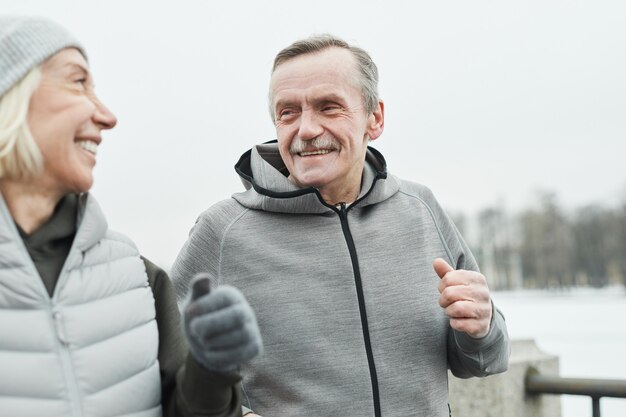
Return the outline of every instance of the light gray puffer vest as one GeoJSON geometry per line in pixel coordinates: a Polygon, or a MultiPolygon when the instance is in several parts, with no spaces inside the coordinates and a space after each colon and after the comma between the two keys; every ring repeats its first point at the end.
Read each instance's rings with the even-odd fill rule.
{"type": "Polygon", "coordinates": [[[134,244],[124,236],[109,230],[102,212],[92,196],[84,195],[79,216],[79,228],[51,299],[20,237],[4,201],[0,195],[0,416],[20,417],[25,416],[115,416],[152,417],[161,415],[159,363],[157,359],[158,338],[153,295],[148,283],[144,265],[134,244]]]}

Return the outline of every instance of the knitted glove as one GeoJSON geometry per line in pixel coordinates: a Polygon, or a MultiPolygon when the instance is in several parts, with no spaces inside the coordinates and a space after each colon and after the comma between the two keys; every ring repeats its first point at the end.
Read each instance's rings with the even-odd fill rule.
{"type": "Polygon", "coordinates": [[[251,360],[262,351],[262,342],[258,325],[253,311],[242,293],[232,286],[222,285],[211,292],[209,274],[197,274],[192,281],[190,293],[183,307],[183,327],[193,356],[206,369],[219,372],[229,372],[237,370],[240,365],[251,360]]]}

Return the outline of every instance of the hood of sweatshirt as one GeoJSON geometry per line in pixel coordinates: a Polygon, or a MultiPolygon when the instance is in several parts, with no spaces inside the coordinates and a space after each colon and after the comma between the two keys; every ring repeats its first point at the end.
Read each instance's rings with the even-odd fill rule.
{"type": "MultiPolygon", "coordinates": [[[[276,141],[271,141],[254,147],[242,155],[234,167],[247,191],[234,194],[233,198],[247,208],[272,212],[299,214],[321,214],[336,210],[334,206],[324,202],[318,189],[313,187],[299,188],[288,179],[289,174],[280,155],[276,141]]],[[[357,200],[349,207],[358,206],[362,207],[383,201],[394,195],[399,190],[399,183],[396,178],[387,174],[386,162],[382,154],[373,148],[368,147],[361,183],[361,189],[357,200]]]]}

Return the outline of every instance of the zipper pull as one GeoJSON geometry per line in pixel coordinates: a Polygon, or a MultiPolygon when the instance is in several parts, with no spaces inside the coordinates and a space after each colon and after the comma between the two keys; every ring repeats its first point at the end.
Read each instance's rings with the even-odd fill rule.
{"type": "Polygon", "coordinates": [[[67,343],[67,338],[64,331],[62,314],[58,311],[54,311],[56,312],[53,312],[53,317],[56,333],[58,338],[61,342],[61,343],[66,345],[68,342],[67,343]]]}

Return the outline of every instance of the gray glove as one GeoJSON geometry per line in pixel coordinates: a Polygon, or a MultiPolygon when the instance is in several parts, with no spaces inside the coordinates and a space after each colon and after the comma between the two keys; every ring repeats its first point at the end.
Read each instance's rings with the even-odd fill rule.
{"type": "Polygon", "coordinates": [[[211,292],[208,274],[197,274],[192,281],[190,293],[183,307],[183,326],[192,354],[197,361],[208,370],[223,372],[229,372],[237,370],[240,365],[251,360],[262,351],[262,342],[258,325],[253,311],[242,293],[232,286],[222,285],[211,292]]]}

